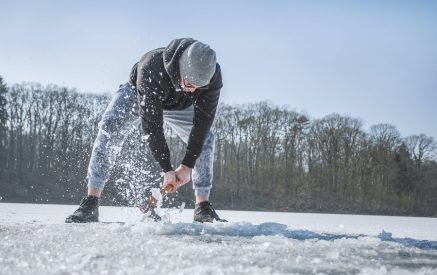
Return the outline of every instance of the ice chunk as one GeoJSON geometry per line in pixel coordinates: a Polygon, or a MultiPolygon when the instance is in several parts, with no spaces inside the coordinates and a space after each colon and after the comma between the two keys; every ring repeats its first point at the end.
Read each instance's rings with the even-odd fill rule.
{"type": "Polygon", "coordinates": [[[145,175],[148,175],[152,172],[141,169],[140,172],[141,173],[145,175]]]}
{"type": "Polygon", "coordinates": [[[101,128],[100,130],[102,134],[106,136],[108,138],[110,138],[111,137],[109,133],[103,129],[101,128]]]}
{"type": "Polygon", "coordinates": [[[184,210],[185,206],[185,202],[182,202],[182,203],[179,208],[179,213],[182,213],[184,210]]]}
{"type": "Polygon", "coordinates": [[[162,196],[160,192],[160,188],[151,188],[151,193],[154,198],[156,198],[158,202],[157,203],[157,208],[160,208],[162,204],[162,196]]]}
{"type": "Polygon", "coordinates": [[[141,137],[141,141],[144,142],[146,142],[148,139],[150,135],[142,135],[141,137]]]}

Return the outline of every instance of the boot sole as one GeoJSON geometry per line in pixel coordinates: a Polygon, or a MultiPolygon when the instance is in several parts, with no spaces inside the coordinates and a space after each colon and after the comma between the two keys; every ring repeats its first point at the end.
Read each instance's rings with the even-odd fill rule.
{"type": "Polygon", "coordinates": [[[194,219],[195,222],[206,223],[204,222],[213,223],[214,219],[213,218],[211,219],[201,219],[203,220],[199,219],[194,219]]]}
{"type": "Polygon", "coordinates": [[[79,218],[71,217],[67,217],[65,221],[65,223],[87,223],[98,222],[98,218],[81,219],[79,218]]]}

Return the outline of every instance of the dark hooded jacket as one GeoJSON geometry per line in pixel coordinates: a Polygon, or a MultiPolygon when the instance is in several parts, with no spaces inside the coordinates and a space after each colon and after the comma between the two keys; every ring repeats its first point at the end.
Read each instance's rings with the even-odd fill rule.
{"type": "Polygon", "coordinates": [[[135,87],[138,97],[143,128],[146,135],[149,146],[153,154],[154,158],[158,161],[164,172],[173,170],[170,160],[170,154],[168,146],[165,140],[163,126],[163,110],[182,110],[194,104],[194,109],[193,126],[188,141],[186,153],[182,163],[192,169],[201,152],[206,137],[214,119],[218,103],[222,81],[221,72],[219,64],[217,63],[215,73],[208,85],[197,89],[192,93],[184,92],[180,84],[181,79],[179,69],[179,59],[186,48],[196,41],[190,38],[174,39],[166,48],[158,48],[147,53],[133,66],[130,77],[130,84],[135,87]]]}

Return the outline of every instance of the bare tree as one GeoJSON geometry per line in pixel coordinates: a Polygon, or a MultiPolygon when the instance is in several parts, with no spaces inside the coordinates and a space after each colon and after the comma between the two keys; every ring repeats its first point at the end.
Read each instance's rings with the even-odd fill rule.
{"type": "Polygon", "coordinates": [[[415,162],[417,167],[420,168],[421,164],[425,161],[434,159],[436,155],[437,148],[437,144],[433,137],[428,136],[424,134],[418,135],[412,135],[405,138],[405,142],[407,147],[415,162]]]}
{"type": "Polygon", "coordinates": [[[6,137],[7,131],[7,122],[8,118],[7,107],[7,101],[6,97],[7,95],[8,89],[6,85],[3,81],[3,79],[0,75],[0,180],[5,180],[4,178],[7,171],[6,163],[7,159],[6,160],[7,152],[7,141],[6,137]]]}

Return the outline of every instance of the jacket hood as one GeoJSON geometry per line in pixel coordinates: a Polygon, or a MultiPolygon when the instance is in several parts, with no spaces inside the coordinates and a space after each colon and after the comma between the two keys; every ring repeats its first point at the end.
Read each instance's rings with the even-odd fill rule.
{"type": "Polygon", "coordinates": [[[181,89],[180,83],[181,79],[179,67],[179,60],[183,53],[186,48],[197,41],[191,38],[181,38],[179,39],[174,39],[165,49],[163,53],[163,57],[164,65],[165,69],[170,77],[172,83],[177,90],[181,89]]]}

